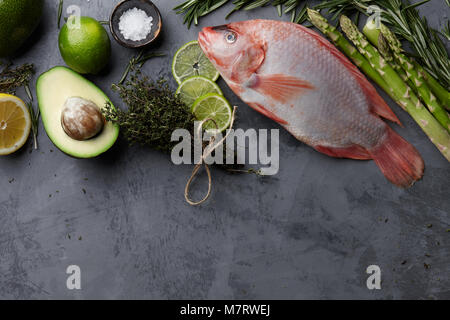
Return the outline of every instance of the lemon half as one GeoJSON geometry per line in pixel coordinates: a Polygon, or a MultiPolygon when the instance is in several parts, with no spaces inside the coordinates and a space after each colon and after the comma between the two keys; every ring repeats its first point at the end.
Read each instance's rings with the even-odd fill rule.
{"type": "Polygon", "coordinates": [[[26,104],[20,99],[12,95],[0,93],[0,156],[12,154],[22,147],[26,142],[30,133],[31,127],[31,118],[26,104]]]}

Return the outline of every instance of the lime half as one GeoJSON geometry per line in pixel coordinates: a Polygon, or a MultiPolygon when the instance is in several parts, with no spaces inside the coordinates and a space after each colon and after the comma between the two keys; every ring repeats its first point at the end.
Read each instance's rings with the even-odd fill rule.
{"type": "Polygon", "coordinates": [[[172,68],[172,73],[179,85],[186,79],[193,76],[203,76],[215,82],[219,77],[219,73],[205,55],[199,45],[197,41],[192,41],[181,47],[176,53],[173,59],[172,68]]]}
{"type": "Polygon", "coordinates": [[[232,107],[224,97],[218,94],[210,93],[198,99],[194,102],[193,108],[193,112],[197,119],[200,121],[207,119],[212,119],[216,122],[210,121],[206,122],[203,126],[204,129],[216,131],[217,130],[221,132],[225,130],[230,126],[232,117],[232,107]]]}
{"type": "Polygon", "coordinates": [[[217,84],[209,79],[202,76],[192,76],[194,77],[187,78],[177,89],[176,93],[180,98],[190,109],[192,111],[194,102],[199,98],[209,93],[215,93],[220,95],[224,95],[217,84]]]}

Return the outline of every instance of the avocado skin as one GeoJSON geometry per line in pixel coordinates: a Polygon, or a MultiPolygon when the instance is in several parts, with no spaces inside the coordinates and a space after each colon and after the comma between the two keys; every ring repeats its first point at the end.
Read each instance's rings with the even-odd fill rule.
{"type": "MultiPolygon", "coordinates": [[[[58,126],[62,128],[60,121],[54,122],[48,120],[50,113],[55,112],[55,106],[63,106],[62,100],[60,104],[50,105],[45,103],[45,99],[46,95],[57,95],[62,91],[57,89],[53,90],[55,86],[61,85],[71,88],[75,87],[78,82],[87,84],[92,88],[108,102],[114,107],[111,101],[101,89],[93,83],[78,73],[69,68],[62,66],[55,66],[39,76],[36,83],[36,91],[42,122],[49,138],[60,150],[69,156],[80,159],[87,159],[99,156],[109,150],[115,143],[119,135],[119,125],[113,124],[111,128],[106,128],[98,135],[109,134],[111,138],[107,140],[102,144],[97,144],[96,149],[88,152],[82,148],[74,148],[61,142],[57,133],[53,130],[54,126],[58,126]],[[46,85],[47,81],[51,81],[54,76],[60,74],[68,76],[64,81],[60,81],[55,85],[51,83],[46,85]],[[46,90],[45,87],[50,88],[50,90],[46,90]]],[[[72,96],[78,96],[90,100],[91,96],[86,96],[82,94],[69,94],[66,98],[72,96]]],[[[93,140],[88,140],[81,143],[88,144],[93,140]]],[[[66,134],[61,130],[61,135],[66,136],[66,134]]]]}
{"type": "Polygon", "coordinates": [[[44,0],[0,0],[0,57],[9,57],[19,49],[29,37],[39,24],[43,12],[44,0]]]}

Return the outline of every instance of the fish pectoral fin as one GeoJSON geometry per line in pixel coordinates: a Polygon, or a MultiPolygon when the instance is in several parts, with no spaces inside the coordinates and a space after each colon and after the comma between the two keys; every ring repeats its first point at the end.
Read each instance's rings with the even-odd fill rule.
{"type": "Polygon", "coordinates": [[[332,157],[339,158],[346,158],[360,160],[369,160],[373,158],[368,151],[362,147],[357,145],[353,145],[353,146],[342,148],[329,147],[321,146],[316,146],[314,147],[317,151],[332,157]]]}
{"type": "Polygon", "coordinates": [[[306,90],[314,90],[315,88],[312,84],[305,80],[300,79],[296,77],[281,74],[263,75],[255,74],[253,78],[249,87],[263,95],[271,98],[277,102],[282,103],[286,103],[302,94],[306,90]]]}
{"type": "Polygon", "coordinates": [[[275,115],[274,113],[268,110],[261,105],[261,104],[253,102],[254,103],[247,103],[250,107],[269,118],[273,120],[282,125],[286,125],[289,123],[275,115]]]}

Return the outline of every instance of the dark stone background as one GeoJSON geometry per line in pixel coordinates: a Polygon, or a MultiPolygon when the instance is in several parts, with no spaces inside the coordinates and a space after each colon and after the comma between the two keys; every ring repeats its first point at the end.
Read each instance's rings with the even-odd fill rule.
{"type": "MultiPolygon", "coordinates": [[[[170,298],[218,299],[225,298],[258,299],[344,298],[379,299],[435,299],[450,298],[450,237],[449,165],[410,117],[389,99],[389,103],[404,125],[394,129],[418,148],[427,164],[424,179],[408,190],[398,189],[386,181],[374,163],[333,159],[318,153],[281,130],[280,171],[276,177],[261,178],[251,175],[235,176],[215,169],[213,195],[206,205],[194,208],[185,203],[183,195],[185,183],[192,170],[191,166],[174,166],[168,156],[144,148],[128,147],[122,139],[106,154],[93,160],[77,160],[62,154],[50,141],[41,126],[39,137],[40,150],[31,152],[31,142],[16,154],[0,160],[0,299],[15,299],[170,298]],[[72,264],[80,265],[82,272],[82,291],[69,291],[66,287],[66,267],[72,264]],[[369,291],[366,287],[366,267],[372,264],[380,265],[382,272],[382,290],[369,291]]],[[[44,20],[27,50],[16,59],[16,63],[34,62],[39,74],[56,65],[63,65],[57,45],[57,0],[47,0],[44,20]]],[[[163,40],[158,49],[166,52],[169,57],[150,61],[144,71],[153,77],[167,76],[175,88],[170,71],[171,57],[183,43],[195,39],[199,28],[186,29],[180,16],[175,15],[171,9],[178,1],[154,1],[160,7],[164,20],[163,40]]],[[[113,40],[113,55],[111,65],[103,75],[91,78],[120,106],[120,99],[110,91],[110,83],[118,81],[133,51],[120,47],[113,40]]],[[[247,107],[221,82],[227,97],[240,107],[238,128],[277,128],[276,124],[247,107]]],[[[116,1],[72,0],[65,3],[82,5],[83,14],[102,20],[107,19],[116,1]]],[[[420,9],[435,27],[443,26],[450,11],[443,0],[433,0],[420,9]]],[[[279,19],[273,7],[235,14],[230,20],[241,20],[259,17],[279,19]]],[[[201,26],[223,24],[228,6],[202,20],[201,26]]]]}

